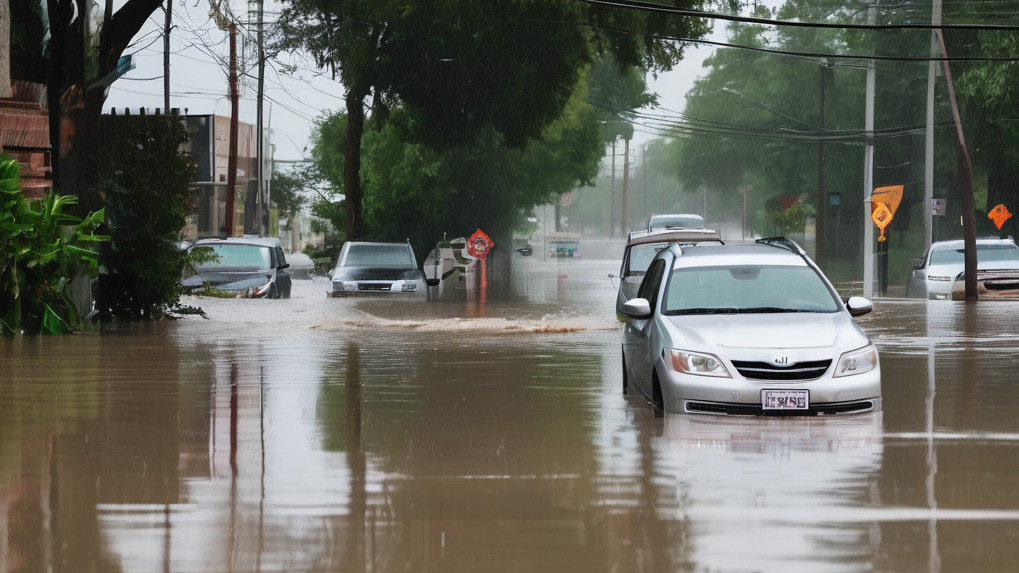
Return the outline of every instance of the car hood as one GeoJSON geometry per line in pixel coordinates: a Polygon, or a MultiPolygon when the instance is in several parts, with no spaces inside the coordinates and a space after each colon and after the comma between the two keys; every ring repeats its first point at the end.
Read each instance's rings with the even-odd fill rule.
{"type": "Polygon", "coordinates": [[[691,350],[710,350],[728,354],[735,349],[839,349],[848,350],[864,346],[870,341],[847,312],[834,313],[727,314],[718,315],[672,316],[665,317],[673,345],[691,350]]]}
{"type": "Polygon", "coordinates": [[[332,278],[334,280],[369,281],[373,280],[386,281],[424,279],[423,272],[417,269],[411,269],[403,268],[399,269],[387,268],[347,267],[336,267],[333,272],[332,278]]]}
{"type": "Polygon", "coordinates": [[[245,290],[252,287],[259,287],[274,279],[274,272],[270,270],[208,270],[184,279],[181,284],[186,288],[199,288],[206,282],[213,287],[222,290],[245,290]]]}

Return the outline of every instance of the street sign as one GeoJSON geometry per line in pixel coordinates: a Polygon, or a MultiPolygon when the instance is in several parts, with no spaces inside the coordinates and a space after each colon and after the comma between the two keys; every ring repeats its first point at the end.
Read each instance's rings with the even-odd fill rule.
{"type": "Polygon", "coordinates": [[[938,216],[942,216],[946,215],[947,209],[947,198],[932,198],[932,215],[938,216]]]}
{"type": "Polygon", "coordinates": [[[894,185],[881,187],[874,189],[871,198],[873,202],[879,202],[884,204],[889,210],[890,216],[894,216],[901,201],[904,189],[904,185],[894,185]]]}
{"type": "Polygon", "coordinates": [[[879,241],[885,241],[885,230],[893,218],[892,213],[888,206],[881,202],[872,202],[872,219],[876,225],[880,230],[880,234],[879,241]]]}
{"type": "Polygon", "coordinates": [[[999,204],[988,213],[988,218],[994,222],[999,230],[1001,229],[1004,222],[1012,216],[1012,214],[1003,204],[999,204]]]}
{"type": "Polygon", "coordinates": [[[478,228],[467,240],[467,251],[470,256],[479,259],[483,259],[487,256],[494,244],[488,236],[478,228]]]}

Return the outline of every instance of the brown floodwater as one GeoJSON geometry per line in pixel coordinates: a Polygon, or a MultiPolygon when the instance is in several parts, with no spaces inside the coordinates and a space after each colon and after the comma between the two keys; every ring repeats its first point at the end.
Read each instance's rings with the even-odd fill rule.
{"type": "Polygon", "coordinates": [[[1004,572],[1019,569],[1019,322],[1019,304],[877,300],[874,313],[858,320],[879,346],[882,361],[884,413],[825,419],[770,419],[672,415],[655,417],[643,399],[621,395],[619,323],[614,318],[615,261],[548,261],[539,254],[517,262],[513,278],[488,291],[452,289],[439,301],[329,299],[324,279],[297,282],[289,301],[186,299],[204,308],[209,318],[108,328],[101,334],[0,339],[0,572],[227,572],[289,571],[415,572],[917,571],[1004,572]]]}

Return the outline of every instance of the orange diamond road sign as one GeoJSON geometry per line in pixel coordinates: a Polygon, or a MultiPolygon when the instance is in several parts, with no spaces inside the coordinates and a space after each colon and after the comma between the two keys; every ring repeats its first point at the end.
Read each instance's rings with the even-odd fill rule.
{"type": "Polygon", "coordinates": [[[483,259],[487,256],[494,244],[488,236],[478,228],[467,240],[467,251],[470,256],[479,259],[483,259]]]}
{"type": "Polygon", "coordinates": [[[872,194],[872,207],[874,202],[883,203],[888,209],[892,218],[901,202],[904,189],[904,185],[894,185],[875,188],[872,194]]]}
{"type": "Polygon", "coordinates": [[[988,213],[988,218],[994,222],[999,230],[1000,230],[1005,221],[1013,215],[1003,204],[999,204],[988,213]]]}
{"type": "Polygon", "coordinates": [[[893,217],[891,211],[888,206],[881,202],[872,202],[872,219],[880,230],[883,238],[885,229],[890,223],[893,217]]]}

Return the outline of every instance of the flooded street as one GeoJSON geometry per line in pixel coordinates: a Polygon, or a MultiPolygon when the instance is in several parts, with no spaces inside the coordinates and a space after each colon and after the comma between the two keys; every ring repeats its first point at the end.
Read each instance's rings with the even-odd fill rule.
{"type": "Polygon", "coordinates": [[[325,279],[296,282],[291,300],[184,300],[205,309],[209,317],[131,326],[92,335],[0,339],[0,572],[252,572],[261,571],[426,572],[697,572],[1015,571],[1019,560],[1019,350],[1019,304],[877,300],[873,314],[857,319],[881,350],[884,413],[824,419],[655,416],[641,397],[621,395],[620,325],[614,315],[616,260],[556,261],[515,255],[510,297],[472,293],[457,302],[327,299],[325,279]]]}

